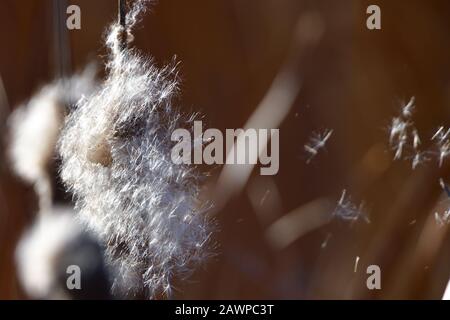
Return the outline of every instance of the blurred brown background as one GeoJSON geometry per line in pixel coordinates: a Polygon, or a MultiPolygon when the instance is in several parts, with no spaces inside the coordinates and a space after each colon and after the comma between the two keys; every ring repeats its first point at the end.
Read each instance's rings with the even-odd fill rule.
{"type": "MultiPolygon", "coordinates": [[[[242,127],[261,101],[289,54],[298,20],[305,13],[318,12],[325,27],[325,33],[312,55],[302,59],[298,73],[303,80],[303,85],[294,105],[280,127],[280,172],[274,177],[260,177],[256,169],[245,190],[218,213],[220,232],[216,235],[220,254],[188,283],[180,284],[178,298],[202,298],[349,299],[353,298],[440,299],[450,275],[450,240],[447,227],[439,227],[434,220],[434,209],[442,200],[439,178],[449,178],[448,167],[439,169],[434,161],[413,171],[407,162],[393,162],[387,144],[387,128],[402,102],[415,95],[417,101],[416,126],[428,138],[438,126],[450,123],[450,2],[446,0],[359,1],[355,0],[160,0],[146,16],[135,33],[134,45],[161,65],[177,56],[183,81],[180,103],[187,109],[203,112],[208,126],[221,129],[242,127]],[[314,216],[333,209],[344,187],[357,202],[365,201],[370,211],[370,225],[363,222],[351,224],[336,220],[303,230],[314,216]],[[335,130],[326,150],[307,166],[303,147],[312,131],[322,127],[335,130]],[[378,4],[382,11],[382,31],[369,31],[366,27],[366,9],[369,4],[378,4]],[[382,291],[366,289],[366,266],[378,264],[382,271],[382,291]],[[285,232],[292,236],[280,247],[274,237],[283,236],[273,225],[284,218],[290,229],[285,232]],[[355,258],[360,256],[358,271],[354,272],[355,258]]],[[[0,5],[0,74],[11,109],[28,98],[39,87],[64,72],[75,71],[91,60],[102,62],[102,36],[106,26],[117,16],[116,0],[87,1],[39,0],[20,1],[3,0],[0,5]],[[82,13],[81,30],[62,31],[55,27],[57,12],[63,8],[62,23],[66,24],[64,10],[70,3],[79,5],[82,13]]],[[[16,241],[33,216],[34,200],[32,189],[15,178],[2,159],[0,181],[0,299],[24,298],[16,279],[12,257],[16,241]]]]}

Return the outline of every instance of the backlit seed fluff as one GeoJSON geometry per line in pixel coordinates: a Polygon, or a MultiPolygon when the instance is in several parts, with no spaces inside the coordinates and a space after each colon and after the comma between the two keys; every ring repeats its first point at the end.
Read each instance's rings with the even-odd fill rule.
{"type": "Polygon", "coordinates": [[[48,171],[55,157],[55,149],[66,111],[66,106],[70,107],[83,97],[89,95],[95,85],[95,69],[90,65],[84,72],[64,80],[58,80],[44,87],[25,104],[17,108],[9,118],[10,139],[9,150],[10,161],[13,169],[21,178],[30,183],[34,184],[40,199],[42,209],[43,203],[47,210],[50,205],[50,183],[48,175],[48,171]]]}
{"type": "Polygon", "coordinates": [[[25,232],[15,251],[18,275],[22,287],[30,298],[39,299],[105,299],[110,298],[110,275],[112,271],[105,267],[103,249],[92,234],[85,232],[80,224],[75,219],[73,209],[66,207],[53,207],[45,212],[40,212],[31,228],[25,232]],[[71,275],[70,270],[74,267],[78,267],[80,271],[79,285],[78,290],[71,290],[67,285],[67,279],[71,275]]]}
{"type": "Polygon", "coordinates": [[[50,85],[44,88],[26,104],[16,109],[10,118],[9,122],[11,130],[10,156],[13,167],[18,174],[28,182],[35,182],[44,173],[52,158],[64,112],[63,107],[60,102],[58,87],[50,85]]]}
{"type": "MultiPolygon", "coordinates": [[[[193,168],[186,165],[176,165],[171,161],[172,131],[187,124],[171,104],[177,89],[175,65],[159,69],[149,60],[141,56],[133,49],[121,48],[118,35],[122,29],[121,25],[113,24],[108,33],[106,42],[111,53],[107,62],[107,77],[97,92],[89,98],[81,101],[74,112],[69,116],[62,133],[59,150],[62,158],[62,179],[75,195],[81,219],[107,244],[107,255],[110,262],[118,271],[113,288],[114,292],[131,297],[144,294],[148,298],[170,296],[174,279],[184,279],[209,255],[210,221],[203,209],[203,205],[197,200],[200,176],[193,168]]],[[[127,14],[129,33],[146,1],[136,1],[134,7],[127,14]]]]}

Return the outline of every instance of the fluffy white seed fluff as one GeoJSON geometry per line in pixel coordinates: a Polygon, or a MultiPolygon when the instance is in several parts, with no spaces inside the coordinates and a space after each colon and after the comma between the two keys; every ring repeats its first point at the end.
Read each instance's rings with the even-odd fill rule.
{"type": "Polygon", "coordinates": [[[16,249],[16,257],[19,278],[22,285],[29,297],[39,299],[111,299],[110,289],[113,270],[106,267],[104,249],[94,235],[85,231],[75,217],[73,209],[68,207],[53,207],[45,212],[40,212],[35,222],[29,230],[25,232],[16,249]]]}
{"type": "MultiPolygon", "coordinates": [[[[62,179],[75,195],[81,219],[107,244],[107,253],[110,263],[116,267],[120,275],[115,280],[114,291],[131,296],[144,293],[149,299],[165,295],[170,296],[174,278],[180,279],[190,275],[193,270],[208,254],[207,246],[210,235],[208,219],[197,200],[199,176],[192,167],[174,164],[171,160],[172,132],[184,124],[181,116],[172,106],[172,99],[177,90],[175,66],[159,69],[149,60],[141,56],[133,49],[121,48],[119,34],[125,31],[120,25],[114,24],[108,33],[106,43],[111,52],[107,63],[108,75],[100,89],[88,99],[82,100],[66,122],[60,142],[60,151],[62,158],[62,179]]],[[[137,1],[127,15],[128,35],[146,1],[137,1]]]]}
{"type": "MultiPolygon", "coordinates": [[[[412,121],[412,117],[415,107],[415,97],[412,97],[408,103],[402,107],[399,116],[392,119],[392,123],[390,127],[390,131],[389,142],[392,149],[395,153],[394,160],[402,159],[405,149],[408,145],[411,136],[413,136],[414,142],[414,148],[417,152],[419,141],[417,136],[413,134],[418,132],[417,131],[414,126],[414,122],[412,121]]],[[[412,167],[415,167],[414,163],[412,167]]]]}
{"type": "Polygon", "coordinates": [[[442,166],[445,159],[449,156],[450,156],[450,129],[443,127],[439,127],[435,134],[433,136],[431,140],[435,142],[438,150],[438,158],[440,168],[442,166]]]}
{"type": "MultiPolygon", "coordinates": [[[[443,213],[437,212],[435,212],[435,217],[436,223],[440,226],[442,226],[450,224],[450,208],[446,208],[443,213]]],[[[450,200],[450,189],[449,187],[444,180],[444,179],[440,178],[439,181],[440,186],[443,191],[447,197],[447,199],[445,199],[445,204],[446,202],[447,206],[450,200]]]]}
{"type": "Polygon", "coordinates": [[[51,201],[51,191],[50,180],[48,176],[48,170],[53,161],[55,149],[64,118],[66,106],[74,103],[85,94],[89,94],[94,86],[95,70],[89,66],[84,72],[69,79],[56,81],[44,87],[25,104],[17,108],[9,118],[10,134],[10,141],[9,152],[11,164],[15,172],[27,182],[34,184],[40,199],[41,209],[49,209],[51,201]]]}
{"type": "Polygon", "coordinates": [[[308,158],[306,162],[309,163],[316,157],[320,150],[325,149],[326,145],[326,144],[331,137],[333,133],[333,130],[322,130],[324,131],[314,132],[310,138],[308,144],[303,145],[305,150],[308,154],[308,158]]]}
{"type": "Polygon", "coordinates": [[[450,224],[450,209],[446,210],[443,213],[435,212],[435,219],[437,223],[439,226],[443,226],[447,224],[450,224]]]}
{"type": "Polygon", "coordinates": [[[333,216],[346,221],[356,221],[362,218],[366,223],[370,223],[369,217],[365,212],[365,205],[362,201],[359,206],[352,202],[351,197],[347,195],[347,191],[344,189],[333,213],[333,216]]]}
{"type": "Polygon", "coordinates": [[[412,97],[407,104],[403,105],[398,116],[392,119],[389,132],[389,144],[394,154],[394,160],[399,160],[403,159],[410,160],[412,169],[415,170],[420,165],[426,162],[430,161],[430,157],[433,153],[426,150],[422,150],[421,146],[422,144],[418,131],[416,128],[412,117],[415,110],[415,97],[412,97]]]}
{"type": "Polygon", "coordinates": [[[53,150],[56,143],[59,130],[63,115],[63,109],[60,105],[58,88],[54,86],[46,86],[39,93],[30,100],[28,104],[20,107],[13,113],[10,119],[11,129],[11,156],[13,160],[14,169],[26,180],[32,182],[38,179],[46,167],[53,154],[53,150]]]}
{"type": "Polygon", "coordinates": [[[16,257],[18,268],[18,276],[25,290],[31,298],[64,298],[63,292],[53,292],[58,280],[56,276],[59,273],[55,269],[56,266],[55,261],[64,249],[83,232],[73,218],[73,211],[66,208],[55,208],[44,214],[38,215],[37,220],[33,227],[23,236],[16,250],[16,257]]]}

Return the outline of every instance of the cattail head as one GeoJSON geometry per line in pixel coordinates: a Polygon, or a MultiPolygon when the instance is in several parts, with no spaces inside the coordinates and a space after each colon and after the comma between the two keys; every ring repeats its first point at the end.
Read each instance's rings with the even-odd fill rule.
{"type": "Polygon", "coordinates": [[[95,86],[95,68],[90,66],[82,72],[69,79],[59,80],[45,86],[25,104],[17,108],[9,118],[10,134],[11,138],[9,149],[11,163],[14,170],[21,178],[34,185],[39,197],[41,209],[49,209],[51,201],[51,185],[49,171],[55,157],[55,149],[66,112],[66,106],[70,108],[81,98],[90,94],[95,86]]]}
{"type": "Polygon", "coordinates": [[[53,207],[50,211],[40,214],[32,227],[22,237],[16,250],[16,257],[20,282],[28,295],[32,298],[43,299],[104,299],[110,297],[110,272],[104,262],[104,253],[103,249],[93,235],[85,232],[80,224],[75,220],[73,210],[64,207],[58,208],[53,207]],[[72,267],[77,267],[81,271],[80,278],[80,287],[75,290],[67,286],[68,271],[72,267]]]}
{"type": "Polygon", "coordinates": [[[50,85],[45,87],[25,105],[18,108],[12,115],[10,119],[11,135],[11,145],[10,152],[13,166],[16,172],[27,181],[33,182],[39,179],[46,171],[48,166],[51,161],[58,136],[64,113],[64,109],[60,102],[60,93],[57,86],[50,85]]]}
{"type": "MultiPolygon", "coordinates": [[[[119,276],[115,279],[114,291],[131,296],[144,293],[149,298],[170,294],[173,279],[188,276],[196,265],[204,260],[208,252],[206,247],[210,236],[209,222],[197,198],[199,175],[193,168],[185,165],[175,165],[171,160],[171,134],[175,129],[185,125],[180,114],[172,105],[173,98],[177,91],[176,68],[172,65],[159,69],[148,59],[142,57],[134,50],[121,47],[118,34],[122,26],[115,24],[109,29],[106,43],[112,52],[107,63],[108,76],[97,92],[88,99],[81,101],[74,112],[68,117],[60,142],[60,151],[62,158],[62,179],[75,194],[82,219],[106,243],[109,262],[118,269],[119,276]]],[[[127,33],[132,28],[145,1],[137,1],[127,15],[127,33]]]]}

